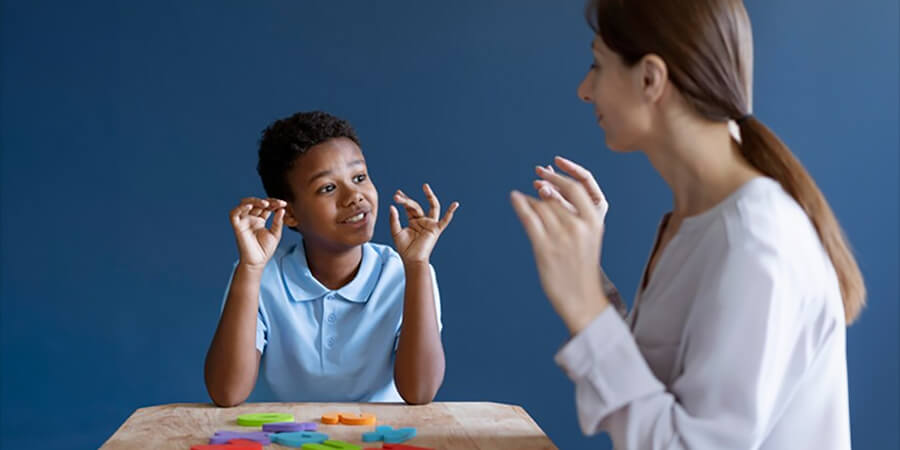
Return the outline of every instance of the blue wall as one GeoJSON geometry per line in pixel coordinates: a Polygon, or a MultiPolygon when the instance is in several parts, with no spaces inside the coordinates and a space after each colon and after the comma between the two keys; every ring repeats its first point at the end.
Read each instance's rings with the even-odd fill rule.
{"type": "MultiPolygon", "coordinates": [[[[324,109],[349,118],[361,135],[373,178],[383,195],[399,187],[414,193],[422,181],[430,181],[446,204],[455,199],[463,205],[433,256],[443,288],[447,375],[437,400],[487,400],[522,404],[561,448],[610,448],[607,437],[583,438],[576,424],[572,386],[551,360],[567,334],[541,293],[528,243],[507,200],[510,188],[529,189],[533,165],[561,152],[593,168],[612,203],[604,252],[606,270],[627,294],[633,293],[659,217],[670,205],[668,190],[642,156],[610,154],[588,108],[576,99],[575,89],[589,63],[590,32],[582,17],[582,2],[499,1],[283,2],[160,1],[146,2],[3,1],[0,11],[0,231],[0,295],[2,299],[0,448],[89,448],[101,445],[137,407],[174,402],[205,402],[201,365],[215,325],[224,284],[237,254],[226,214],[242,196],[263,193],[254,169],[258,133],[270,120],[302,109],[324,109]]],[[[790,144],[823,188],[856,249],[870,291],[869,306],[848,336],[853,441],[856,448],[898,448],[898,167],[898,3],[890,0],[769,2],[748,2],[756,34],[755,112],[790,144]]],[[[376,228],[376,242],[390,242],[385,213],[376,228]]]]}

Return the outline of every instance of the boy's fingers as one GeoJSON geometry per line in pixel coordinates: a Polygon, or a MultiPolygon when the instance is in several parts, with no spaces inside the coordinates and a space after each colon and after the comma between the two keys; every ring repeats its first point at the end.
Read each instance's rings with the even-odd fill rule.
{"type": "Polygon", "coordinates": [[[402,228],[399,219],[399,214],[395,206],[391,205],[389,208],[390,224],[392,237],[398,234],[402,231],[402,228]]]}
{"type": "Polygon", "coordinates": [[[432,190],[429,184],[425,183],[423,186],[423,191],[425,192],[426,196],[429,201],[431,209],[429,212],[428,216],[434,220],[438,220],[440,216],[440,205],[439,201],[437,197],[432,190]]]}
{"type": "Polygon", "coordinates": [[[287,206],[287,202],[276,198],[272,198],[262,199],[254,197],[248,197],[241,200],[241,205],[251,205],[255,208],[260,209],[269,209],[274,210],[283,207],[287,206]]]}
{"type": "MultiPolygon", "coordinates": [[[[424,234],[426,233],[433,232],[436,231],[428,227],[417,221],[412,221],[414,222],[410,222],[408,226],[415,231],[420,234],[424,234]]],[[[440,230],[437,230],[437,233],[440,233],[440,230]]]]}
{"type": "Polygon", "coordinates": [[[276,238],[280,240],[283,228],[284,218],[286,211],[284,208],[281,208],[276,211],[273,218],[271,228],[271,232],[276,238]]]}
{"type": "Polygon", "coordinates": [[[241,203],[239,207],[245,208],[245,212],[241,215],[257,216],[258,217],[262,215],[262,210],[266,209],[268,205],[267,201],[258,198],[252,197],[248,197],[241,200],[241,203]]]}
{"type": "Polygon", "coordinates": [[[240,220],[244,215],[252,209],[252,205],[246,204],[241,204],[236,207],[230,211],[229,215],[233,223],[240,220]]]}
{"type": "Polygon", "coordinates": [[[271,212],[278,211],[276,210],[284,208],[287,206],[287,202],[274,198],[266,198],[267,205],[266,209],[271,212]]]}
{"type": "Polygon", "coordinates": [[[395,202],[400,204],[406,208],[407,212],[410,217],[420,217],[425,215],[421,207],[418,203],[402,194],[402,192],[398,191],[394,198],[395,202]]]}
{"type": "Polygon", "coordinates": [[[453,202],[450,206],[445,213],[443,218],[442,218],[439,223],[441,231],[446,228],[452,220],[455,212],[459,206],[459,202],[453,202]]]}
{"type": "Polygon", "coordinates": [[[242,199],[242,204],[250,204],[257,208],[262,208],[266,207],[267,202],[266,204],[265,200],[259,198],[253,197],[249,197],[242,199]]]}
{"type": "Polygon", "coordinates": [[[395,197],[400,199],[399,203],[402,203],[405,207],[409,208],[413,208],[418,214],[418,216],[425,216],[423,208],[419,204],[419,203],[407,195],[401,190],[398,189],[395,197]]]}

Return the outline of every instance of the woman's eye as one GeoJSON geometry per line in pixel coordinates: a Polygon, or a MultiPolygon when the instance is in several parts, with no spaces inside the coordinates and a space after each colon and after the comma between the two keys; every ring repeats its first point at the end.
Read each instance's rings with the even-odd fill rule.
{"type": "Polygon", "coordinates": [[[365,174],[361,174],[354,177],[354,182],[359,183],[366,180],[367,176],[365,174]]]}
{"type": "Polygon", "coordinates": [[[335,188],[336,187],[332,184],[328,184],[330,185],[326,185],[319,189],[319,192],[322,193],[327,193],[333,191],[335,188]]]}

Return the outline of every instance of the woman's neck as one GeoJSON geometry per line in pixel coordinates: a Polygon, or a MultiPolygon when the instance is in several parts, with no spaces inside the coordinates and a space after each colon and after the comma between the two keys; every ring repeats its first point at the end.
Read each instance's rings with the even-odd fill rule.
{"type": "Polygon", "coordinates": [[[314,278],[329,289],[336,290],[348,284],[356,275],[361,264],[362,256],[362,245],[343,250],[332,250],[304,240],[303,244],[308,266],[314,278]]]}
{"type": "Polygon", "coordinates": [[[673,216],[677,220],[699,214],[713,207],[748,181],[762,174],[748,163],[741,153],[739,145],[731,134],[727,123],[703,121],[683,116],[682,120],[674,120],[664,127],[655,142],[648,146],[645,152],[653,165],[673,191],[673,216]]]}

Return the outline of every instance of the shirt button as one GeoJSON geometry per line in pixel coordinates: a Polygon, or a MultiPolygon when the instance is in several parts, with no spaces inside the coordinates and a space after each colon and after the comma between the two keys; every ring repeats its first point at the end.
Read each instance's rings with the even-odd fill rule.
{"type": "Polygon", "coordinates": [[[334,346],[335,340],[335,338],[334,337],[330,337],[327,342],[327,346],[330,348],[334,346]]]}
{"type": "Polygon", "coordinates": [[[327,318],[328,323],[333,324],[336,322],[336,315],[333,313],[331,313],[327,318]]]}

